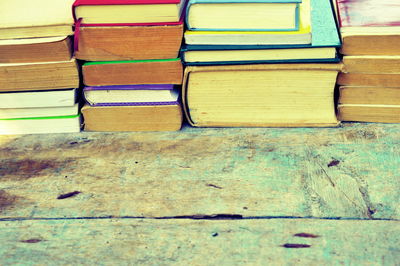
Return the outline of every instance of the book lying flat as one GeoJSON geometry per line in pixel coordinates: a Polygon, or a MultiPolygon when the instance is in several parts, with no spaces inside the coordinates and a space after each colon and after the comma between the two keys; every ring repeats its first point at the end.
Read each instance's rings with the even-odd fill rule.
{"type": "Polygon", "coordinates": [[[299,4],[302,0],[189,0],[186,13],[186,23],[189,30],[204,30],[233,31],[237,30],[250,31],[297,30],[299,25],[299,4]]]}
{"type": "Polygon", "coordinates": [[[400,87],[400,73],[393,74],[377,73],[340,73],[337,80],[337,85],[356,86],[362,86],[383,87],[400,87]]]}
{"type": "Polygon", "coordinates": [[[75,104],[70,106],[46,107],[26,108],[0,108],[0,119],[24,118],[46,117],[55,116],[70,116],[77,115],[79,110],[79,104],[75,104]]]}
{"type": "Polygon", "coordinates": [[[83,64],[82,71],[84,84],[88,86],[99,86],[135,84],[182,84],[183,68],[179,57],[174,59],[152,60],[113,61],[95,62],[87,62],[83,64]]]}
{"type": "Polygon", "coordinates": [[[30,0],[2,0],[0,3],[1,16],[0,14],[0,39],[29,38],[47,37],[72,35],[73,33],[72,29],[73,21],[71,14],[71,6],[74,0],[42,0],[38,1],[30,0]]]}
{"type": "Polygon", "coordinates": [[[186,0],[76,0],[73,5],[73,15],[76,21],[81,18],[83,24],[101,25],[108,24],[137,24],[179,22],[186,4],[186,0]]]}
{"type": "Polygon", "coordinates": [[[158,105],[136,106],[93,106],[85,105],[82,109],[82,113],[84,117],[84,131],[107,131],[111,132],[120,131],[175,131],[180,129],[182,124],[182,113],[181,106],[177,104],[173,105],[158,105]]]}
{"type": "Polygon", "coordinates": [[[78,68],[75,58],[68,61],[45,62],[33,63],[6,63],[0,64],[0,91],[17,91],[40,90],[58,89],[75,88],[79,88],[79,79],[78,68]]]}
{"type": "Polygon", "coordinates": [[[354,86],[339,86],[339,97],[338,104],[357,104],[380,105],[400,105],[400,87],[376,87],[354,86]]]}
{"type": "Polygon", "coordinates": [[[311,44],[311,26],[310,17],[311,11],[310,4],[310,0],[303,0],[299,9],[299,16],[300,20],[299,25],[299,29],[294,31],[196,31],[186,30],[184,34],[185,42],[186,44],[209,45],[268,45],[305,44],[311,44]]]}
{"type": "Polygon", "coordinates": [[[142,105],[171,105],[178,104],[179,91],[172,85],[155,85],[132,85],[108,86],[86,87],[83,90],[86,101],[93,106],[108,106],[112,105],[116,106],[135,105],[137,106],[142,105]]]}
{"type": "Polygon", "coordinates": [[[338,104],[338,117],[340,121],[347,121],[368,122],[391,123],[400,123],[400,105],[386,105],[352,104],[338,104]]]}
{"type": "Polygon", "coordinates": [[[343,40],[343,45],[341,52],[346,55],[400,55],[400,46],[398,45],[400,41],[400,6],[398,0],[344,0],[336,0],[336,8],[337,16],[340,28],[340,32],[343,40]]]}
{"type": "Polygon", "coordinates": [[[49,107],[72,106],[76,104],[77,96],[76,89],[64,89],[60,90],[55,90],[33,91],[11,92],[0,92],[0,108],[32,108],[49,107]]]}
{"type": "Polygon", "coordinates": [[[4,135],[19,134],[32,134],[55,133],[73,133],[80,132],[80,115],[74,115],[72,116],[59,116],[45,117],[27,118],[5,119],[0,119],[0,134],[4,135]]]}
{"type": "Polygon", "coordinates": [[[76,47],[75,54],[76,58],[89,61],[102,61],[133,60],[162,59],[177,58],[182,41],[183,31],[183,23],[177,25],[159,26],[122,26],[84,27],[80,27],[79,36],[75,41],[76,47]]]}
{"type": "Polygon", "coordinates": [[[21,39],[0,40],[0,63],[29,63],[40,62],[63,61],[67,61],[71,59],[72,55],[71,39],[66,36],[61,36],[59,37],[31,38],[21,39]]]}
{"type": "Polygon", "coordinates": [[[205,66],[190,66],[185,69],[185,76],[182,91],[182,98],[187,119],[191,125],[201,127],[323,127],[338,126],[338,121],[335,114],[334,92],[336,77],[341,68],[341,64],[261,64],[257,65],[205,66]]]}
{"type": "Polygon", "coordinates": [[[372,73],[393,74],[400,74],[400,55],[394,56],[383,56],[385,55],[377,56],[370,56],[367,55],[363,56],[343,56],[344,69],[343,72],[350,73],[372,73]]]}

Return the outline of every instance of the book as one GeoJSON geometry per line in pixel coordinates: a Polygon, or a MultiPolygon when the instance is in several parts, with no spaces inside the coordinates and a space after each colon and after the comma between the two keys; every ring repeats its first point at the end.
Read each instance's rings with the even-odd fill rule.
{"type": "Polygon", "coordinates": [[[337,80],[337,85],[356,86],[360,86],[381,87],[400,87],[400,73],[395,74],[377,73],[340,73],[337,80]]]}
{"type": "Polygon", "coordinates": [[[49,107],[72,106],[76,104],[77,98],[77,94],[76,89],[63,89],[59,90],[33,91],[11,92],[0,92],[0,108],[32,108],[49,107]]]}
{"type": "Polygon", "coordinates": [[[400,87],[374,87],[352,86],[339,86],[339,97],[338,104],[345,104],[378,105],[400,105],[400,87]]]}
{"type": "Polygon", "coordinates": [[[73,133],[80,132],[80,115],[73,115],[71,116],[55,116],[47,117],[25,118],[0,119],[0,135],[23,134],[32,134],[55,133],[73,133]]]}
{"type": "Polygon", "coordinates": [[[59,37],[32,38],[22,39],[0,40],[0,63],[30,63],[39,62],[62,61],[67,61],[71,59],[72,55],[71,39],[66,36],[59,37]]]}
{"type": "Polygon", "coordinates": [[[71,6],[74,0],[43,0],[39,1],[27,0],[14,0],[10,1],[4,0],[0,2],[1,17],[0,15],[0,39],[34,38],[43,37],[65,36],[73,34],[72,27],[73,23],[73,19],[71,15],[71,6]]]}
{"type": "Polygon", "coordinates": [[[300,44],[311,44],[311,24],[310,17],[311,11],[310,4],[310,0],[303,0],[299,8],[299,29],[294,31],[196,31],[186,30],[184,34],[185,44],[209,45],[277,45],[300,44]]]}
{"type": "Polygon", "coordinates": [[[377,56],[343,56],[343,60],[344,66],[343,72],[348,73],[371,73],[400,74],[400,54],[396,56],[383,56],[385,55],[377,56]]]}
{"type": "Polygon", "coordinates": [[[210,0],[189,0],[186,13],[186,23],[189,30],[206,30],[229,31],[241,30],[246,31],[260,31],[297,30],[299,25],[299,4],[302,0],[210,0]]]}
{"type": "Polygon", "coordinates": [[[182,120],[182,112],[181,107],[178,103],[173,105],[158,105],[136,106],[93,106],[85,105],[81,110],[84,117],[84,130],[87,131],[163,131],[176,131],[181,128],[182,120]]]}
{"type": "Polygon", "coordinates": [[[25,118],[45,117],[56,116],[69,116],[78,115],[79,111],[79,104],[75,104],[67,106],[43,107],[34,107],[12,108],[0,108],[0,119],[25,118]]]}
{"type": "Polygon", "coordinates": [[[73,14],[75,21],[82,19],[82,23],[87,24],[99,25],[110,24],[126,24],[155,23],[178,22],[181,18],[187,0],[76,0],[73,5],[73,14]]]}
{"type": "Polygon", "coordinates": [[[400,105],[380,105],[358,104],[338,104],[338,116],[339,120],[344,121],[372,122],[387,123],[400,123],[400,105]]]}
{"type": "Polygon", "coordinates": [[[336,0],[336,11],[343,43],[341,53],[345,55],[396,55],[400,54],[400,48],[398,44],[400,41],[400,6],[397,0],[336,0]]]}
{"type": "Polygon", "coordinates": [[[79,79],[78,68],[75,58],[68,61],[49,62],[27,63],[4,63],[0,64],[0,91],[17,91],[40,90],[58,89],[75,88],[79,88],[79,79]]]}
{"type": "Polygon", "coordinates": [[[182,96],[185,114],[190,124],[199,127],[323,127],[338,126],[338,121],[335,114],[334,95],[334,88],[337,75],[341,68],[341,64],[259,64],[256,65],[204,66],[188,66],[185,70],[185,74],[182,91],[182,96]]]}
{"type": "Polygon", "coordinates": [[[83,91],[86,101],[91,105],[99,106],[120,105],[171,105],[178,104],[178,100],[179,92],[174,86],[169,84],[156,85],[150,84],[152,85],[129,85],[111,86],[107,86],[85,87],[83,91]]]}
{"type": "Polygon", "coordinates": [[[251,64],[256,63],[305,62],[316,62],[320,61],[327,62],[339,62],[340,60],[337,54],[335,47],[290,47],[278,46],[274,48],[270,46],[222,46],[188,45],[182,47],[182,52],[181,56],[186,65],[203,65],[226,64],[242,64],[247,63],[251,64]]]}
{"type": "Polygon", "coordinates": [[[133,60],[160,59],[178,58],[178,56],[183,34],[183,23],[175,25],[151,26],[122,26],[80,27],[80,32],[76,33],[75,47],[76,45],[75,54],[76,58],[89,61],[102,61],[133,60]]]}
{"type": "Polygon", "coordinates": [[[127,85],[144,84],[181,84],[182,82],[183,73],[182,64],[179,58],[173,59],[147,60],[117,61],[91,62],[84,63],[82,68],[84,85],[89,86],[127,85]]]}

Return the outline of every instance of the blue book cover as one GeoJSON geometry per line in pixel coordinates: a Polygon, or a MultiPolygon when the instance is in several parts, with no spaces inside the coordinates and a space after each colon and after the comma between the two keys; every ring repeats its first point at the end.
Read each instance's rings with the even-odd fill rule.
{"type": "Polygon", "coordinates": [[[185,51],[207,51],[230,50],[252,50],[275,49],[286,49],[309,48],[334,47],[341,47],[341,41],[339,36],[337,27],[330,1],[322,0],[311,0],[312,12],[311,11],[312,31],[312,43],[304,45],[183,45],[181,52],[183,61],[188,65],[232,64],[263,63],[302,62],[337,62],[341,60],[336,56],[336,58],[320,59],[296,60],[272,61],[233,61],[217,62],[219,61],[211,62],[185,62],[185,51]]]}
{"type": "Polygon", "coordinates": [[[295,31],[299,29],[299,5],[303,0],[189,0],[186,9],[186,17],[185,19],[188,30],[199,31],[259,31],[295,31]],[[191,27],[189,20],[190,10],[193,5],[198,4],[262,4],[260,3],[273,4],[295,4],[294,17],[295,21],[294,22],[294,26],[285,28],[261,28],[263,29],[255,28],[226,28],[198,27],[191,27]]]}

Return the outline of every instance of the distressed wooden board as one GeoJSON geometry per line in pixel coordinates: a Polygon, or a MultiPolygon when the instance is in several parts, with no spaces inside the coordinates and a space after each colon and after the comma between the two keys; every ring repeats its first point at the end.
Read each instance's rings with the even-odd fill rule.
{"type": "Polygon", "coordinates": [[[326,264],[361,265],[396,265],[400,260],[400,223],[393,221],[348,221],[293,219],[241,220],[222,221],[188,220],[93,219],[89,220],[75,220],[25,221],[0,222],[0,238],[3,243],[0,247],[0,256],[4,265],[46,265],[50,262],[54,265],[115,265],[118,261],[118,265],[248,265],[322,265],[326,264]]]}
{"type": "Polygon", "coordinates": [[[95,217],[110,216],[157,217],[193,215],[238,214],[248,217],[254,216],[336,217],[400,219],[399,195],[400,151],[400,125],[370,124],[346,124],[340,129],[201,129],[185,128],[182,132],[150,133],[94,133],[0,137],[0,218],[15,217],[26,218],[51,217],[95,217]],[[62,199],[56,199],[61,195],[76,191],[81,193],[62,199]]]}

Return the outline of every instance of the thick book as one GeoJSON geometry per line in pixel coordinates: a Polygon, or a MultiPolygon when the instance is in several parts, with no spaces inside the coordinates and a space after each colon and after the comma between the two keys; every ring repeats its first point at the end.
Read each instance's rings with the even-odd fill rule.
{"type": "Polygon", "coordinates": [[[199,127],[330,127],[339,125],[335,113],[334,92],[336,77],[341,68],[341,64],[259,64],[257,65],[203,66],[190,66],[185,69],[185,75],[182,92],[182,98],[187,119],[191,125],[199,127]]]}
{"type": "Polygon", "coordinates": [[[80,132],[80,115],[73,115],[71,116],[56,116],[46,117],[24,118],[0,119],[0,134],[3,135],[26,134],[33,134],[56,133],[73,133],[80,132]]]}
{"type": "Polygon", "coordinates": [[[343,45],[341,52],[346,55],[396,55],[400,54],[400,46],[398,45],[400,41],[400,6],[398,0],[336,0],[336,8],[337,16],[340,28],[340,32],[343,40],[343,45]]]}
{"type": "Polygon", "coordinates": [[[33,38],[73,35],[72,27],[73,23],[73,19],[71,15],[71,6],[74,0],[42,0],[38,1],[28,0],[2,0],[0,3],[0,39],[33,38]]]}
{"type": "Polygon", "coordinates": [[[85,87],[83,91],[85,99],[92,106],[118,106],[134,105],[138,106],[143,105],[174,105],[178,104],[178,100],[179,94],[178,89],[173,86],[175,85],[165,84],[158,85],[156,84],[147,85],[129,85],[111,86],[107,86],[85,87]]]}
{"type": "Polygon", "coordinates": [[[310,0],[303,0],[299,8],[299,17],[300,21],[298,30],[292,31],[198,31],[186,30],[184,34],[185,42],[186,44],[209,45],[278,45],[301,44],[311,44],[311,13],[310,0]]]}
{"type": "Polygon", "coordinates": [[[84,63],[82,68],[83,76],[83,81],[86,86],[97,86],[120,85],[152,84],[181,84],[183,75],[183,67],[179,57],[174,59],[152,60],[115,61],[95,62],[88,62],[84,63]]]}
{"type": "Polygon", "coordinates": [[[118,25],[151,24],[178,23],[181,19],[182,15],[185,8],[186,0],[76,0],[73,5],[73,16],[76,21],[82,20],[81,21],[83,25],[118,25]]]}
{"type": "Polygon", "coordinates": [[[181,45],[183,33],[183,22],[177,25],[149,26],[109,26],[87,27],[80,27],[79,33],[76,32],[75,47],[75,56],[79,59],[89,61],[105,61],[128,60],[168,59],[178,57],[179,51],[181,45]]]}
{"type": "Polygon", "coordinates": [[[302,0],[189,0],[186,13],[186,23],[189,30],[197,30],[238,31],[271,31],[286,30],[290,31],[297,30],[299,26],[299,4],[302,0]]]}
{"type": "Polygon", "coordinates": [[[31,38],[21,39],[0,40],[0,63],[29,63],[40,62],[63,61],[67,61],[71,59],[72,55],[71,39],[66,36],[61,36],[59,37],[31,38]]]}
{"type": "Polygon", "coordinates": [[[178,103],[174,105],[156,105],[134,106],[130,105],[124,106],[93,106],[85,105],[82,109],[82,113],[84,117],[84,131],[104,131],[108,132],[123,131],[176,131],[180,129],[182,124],[182,112],[181,107],[178,103]]]}
{"type": "Polygon", "coordinates": [[[0,91],[17,91],[40,90],[58,89],[77,88],[79,87],[79,77],[78,68],[75,58],[68,61],[47,62],[31,63],[6,63],[0,64],[0,91]]]}
{"type": "Polygon", "coordinates": [[[55,90],[33,91],[9,92],[0,92],[0,108],[30,108],[53,107],[68,106],[72,106],[76,103],[77,99],[77,89],[62,89],[60,90],[55,90]]]}

